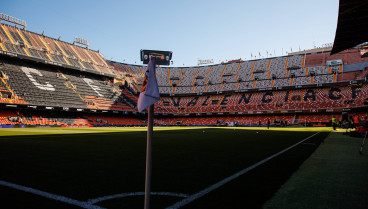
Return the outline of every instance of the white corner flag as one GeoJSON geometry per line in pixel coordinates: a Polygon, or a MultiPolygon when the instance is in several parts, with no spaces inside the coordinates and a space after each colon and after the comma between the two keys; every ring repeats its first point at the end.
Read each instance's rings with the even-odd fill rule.
{"type": "Polygon", "coordinates": [[[157,102],[160,98],[160,96],[156,78],[155,67],[156,69],[155,65],[156,57],[152,56],[149,61],[147,69],[145,73],[145,77],[143,83],[140,95],[139,94],[138,105],[138,111],[141,112],[151,105],[157,102]]]}

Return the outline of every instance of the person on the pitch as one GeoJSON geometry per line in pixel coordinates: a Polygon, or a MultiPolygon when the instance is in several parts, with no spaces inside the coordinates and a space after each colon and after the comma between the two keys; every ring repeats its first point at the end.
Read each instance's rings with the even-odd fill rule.
{"type": "Polygon", "coordinates": [[[267,124],[268,130],[270,127],[270,120],[268,119],[267,124]]]}
{"type": "Polygon", "coordinates": [[[354,128],[356,128],[358,126],[359,122],[359,117],[356,113],[353,117],[354,128]]]}
{"type": "Polygon", "coordinates": [[[331,120],[333,128],[333,130],[336,130],[337,122],[335,116],[333,116],[331,120]]]}

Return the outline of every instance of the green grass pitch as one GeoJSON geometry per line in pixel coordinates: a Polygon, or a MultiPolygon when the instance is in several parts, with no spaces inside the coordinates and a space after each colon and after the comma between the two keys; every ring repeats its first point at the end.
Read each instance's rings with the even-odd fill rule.
{"type": "MultiPolygon", "coordinates": [[[[155,128],[153,138],[152,192],[159,194],[152,196],[152,208],[166,208],[185,198],[179,196],[161,195],[165,193],[178,194],[190,196],[310,136],[317,132],[321,132],[303,143],[196,200],[181,208],[260,208],[304,161],[309,157],[331,130],[324,128],[298,128],[280,129],[272,128],[268,130],[264,128],[155,128]]],[[[140,192],[144,192],[146,139],[146,128],[50,128],[38,129],[0,129],[0,161],[1,165],[0,180],[66,197],[83,202],[110,195],[135,194],[123,197],[111,198],[93,204],[102,208],[143,208],[143,197],[140,192]]],[[[50,199],[31,193],[0,185],[0,208],[82,208],[75,205],[50,199]]]]}

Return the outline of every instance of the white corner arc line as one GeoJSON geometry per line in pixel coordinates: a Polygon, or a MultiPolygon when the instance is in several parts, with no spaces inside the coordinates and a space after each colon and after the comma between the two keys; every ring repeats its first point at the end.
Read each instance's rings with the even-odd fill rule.
{"type": "Polygon", "coordinates": [[[53,194],[39,190],[24,186],[0,180],[0,185],[3,186],[26,192],[40,196],[62,202],[72,205],[78,206],[82,208],[91,209],[104,209],[104,208],[94,205],[91,204],[87,202],[80,201],[63,196],[53,194]]]}
{"type": "Polygon", "coordinates": [[[321,131],[310,136],[291,146],[287,148],[260,161],[232,175],[196,193],[166,208],[167,209],[177,209],[183,206],[188,204],[193,201],[218,188],[231,181],[246,173],[255,168],[280,155],[293,148],[307,140],[320,133],[321,131]]]}
{"type": "MultiPolygon", "coordinates": [[[[125,193],[110,195],[97,198],[93,199],[89,199],[87,202],[91,204],[94,204],[103,201],[118,198],[122,198],[132,196],[142,196],[146,194],[143,192],[132,192],[130,193],[125,193]]],[[[151,192],[151,195],[166,196],[178,197],[182,197],[185,198],[189,196],[190,195],[179,193],[161,192],[151,192]]]]}

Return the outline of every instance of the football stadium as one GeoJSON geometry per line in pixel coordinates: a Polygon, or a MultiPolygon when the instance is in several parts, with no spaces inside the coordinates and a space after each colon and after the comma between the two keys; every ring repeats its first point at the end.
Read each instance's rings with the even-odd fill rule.
{"type": "Polygon", "coordinates": [[[165,64],[152,64],[151,72],[156,76],[159,96],[149,108],[138,112],[139,97],[151,87],[148,64],[128,63],[106,58],[99,50],[91,49],[87,40],[77,37],[73,43],[28,29],[26,21],[13,16],[18,15],[0,13],[0,208],[8,209],[75,208],[235,208],[368,208],[368,148],[364,145],[367,134],[368,118],[368,41],[367,36],[368,4],[364,1],[352,1],[340,0],[335,41],[331,44],[304,50],[291,51],[281,56],[262,56],[260,51],[251,55],[251,59],[234,59],[216,63],[208,59],[195,66],[172,66],[171,55],[175,58],[175,51],[167,57],[158,51],[141,50],[142,62],[156,60],[165,64]],[[152,172],[150,176],[150,198],[147,204],[147,151],[149,133],[152,133],[152,172]]]}

